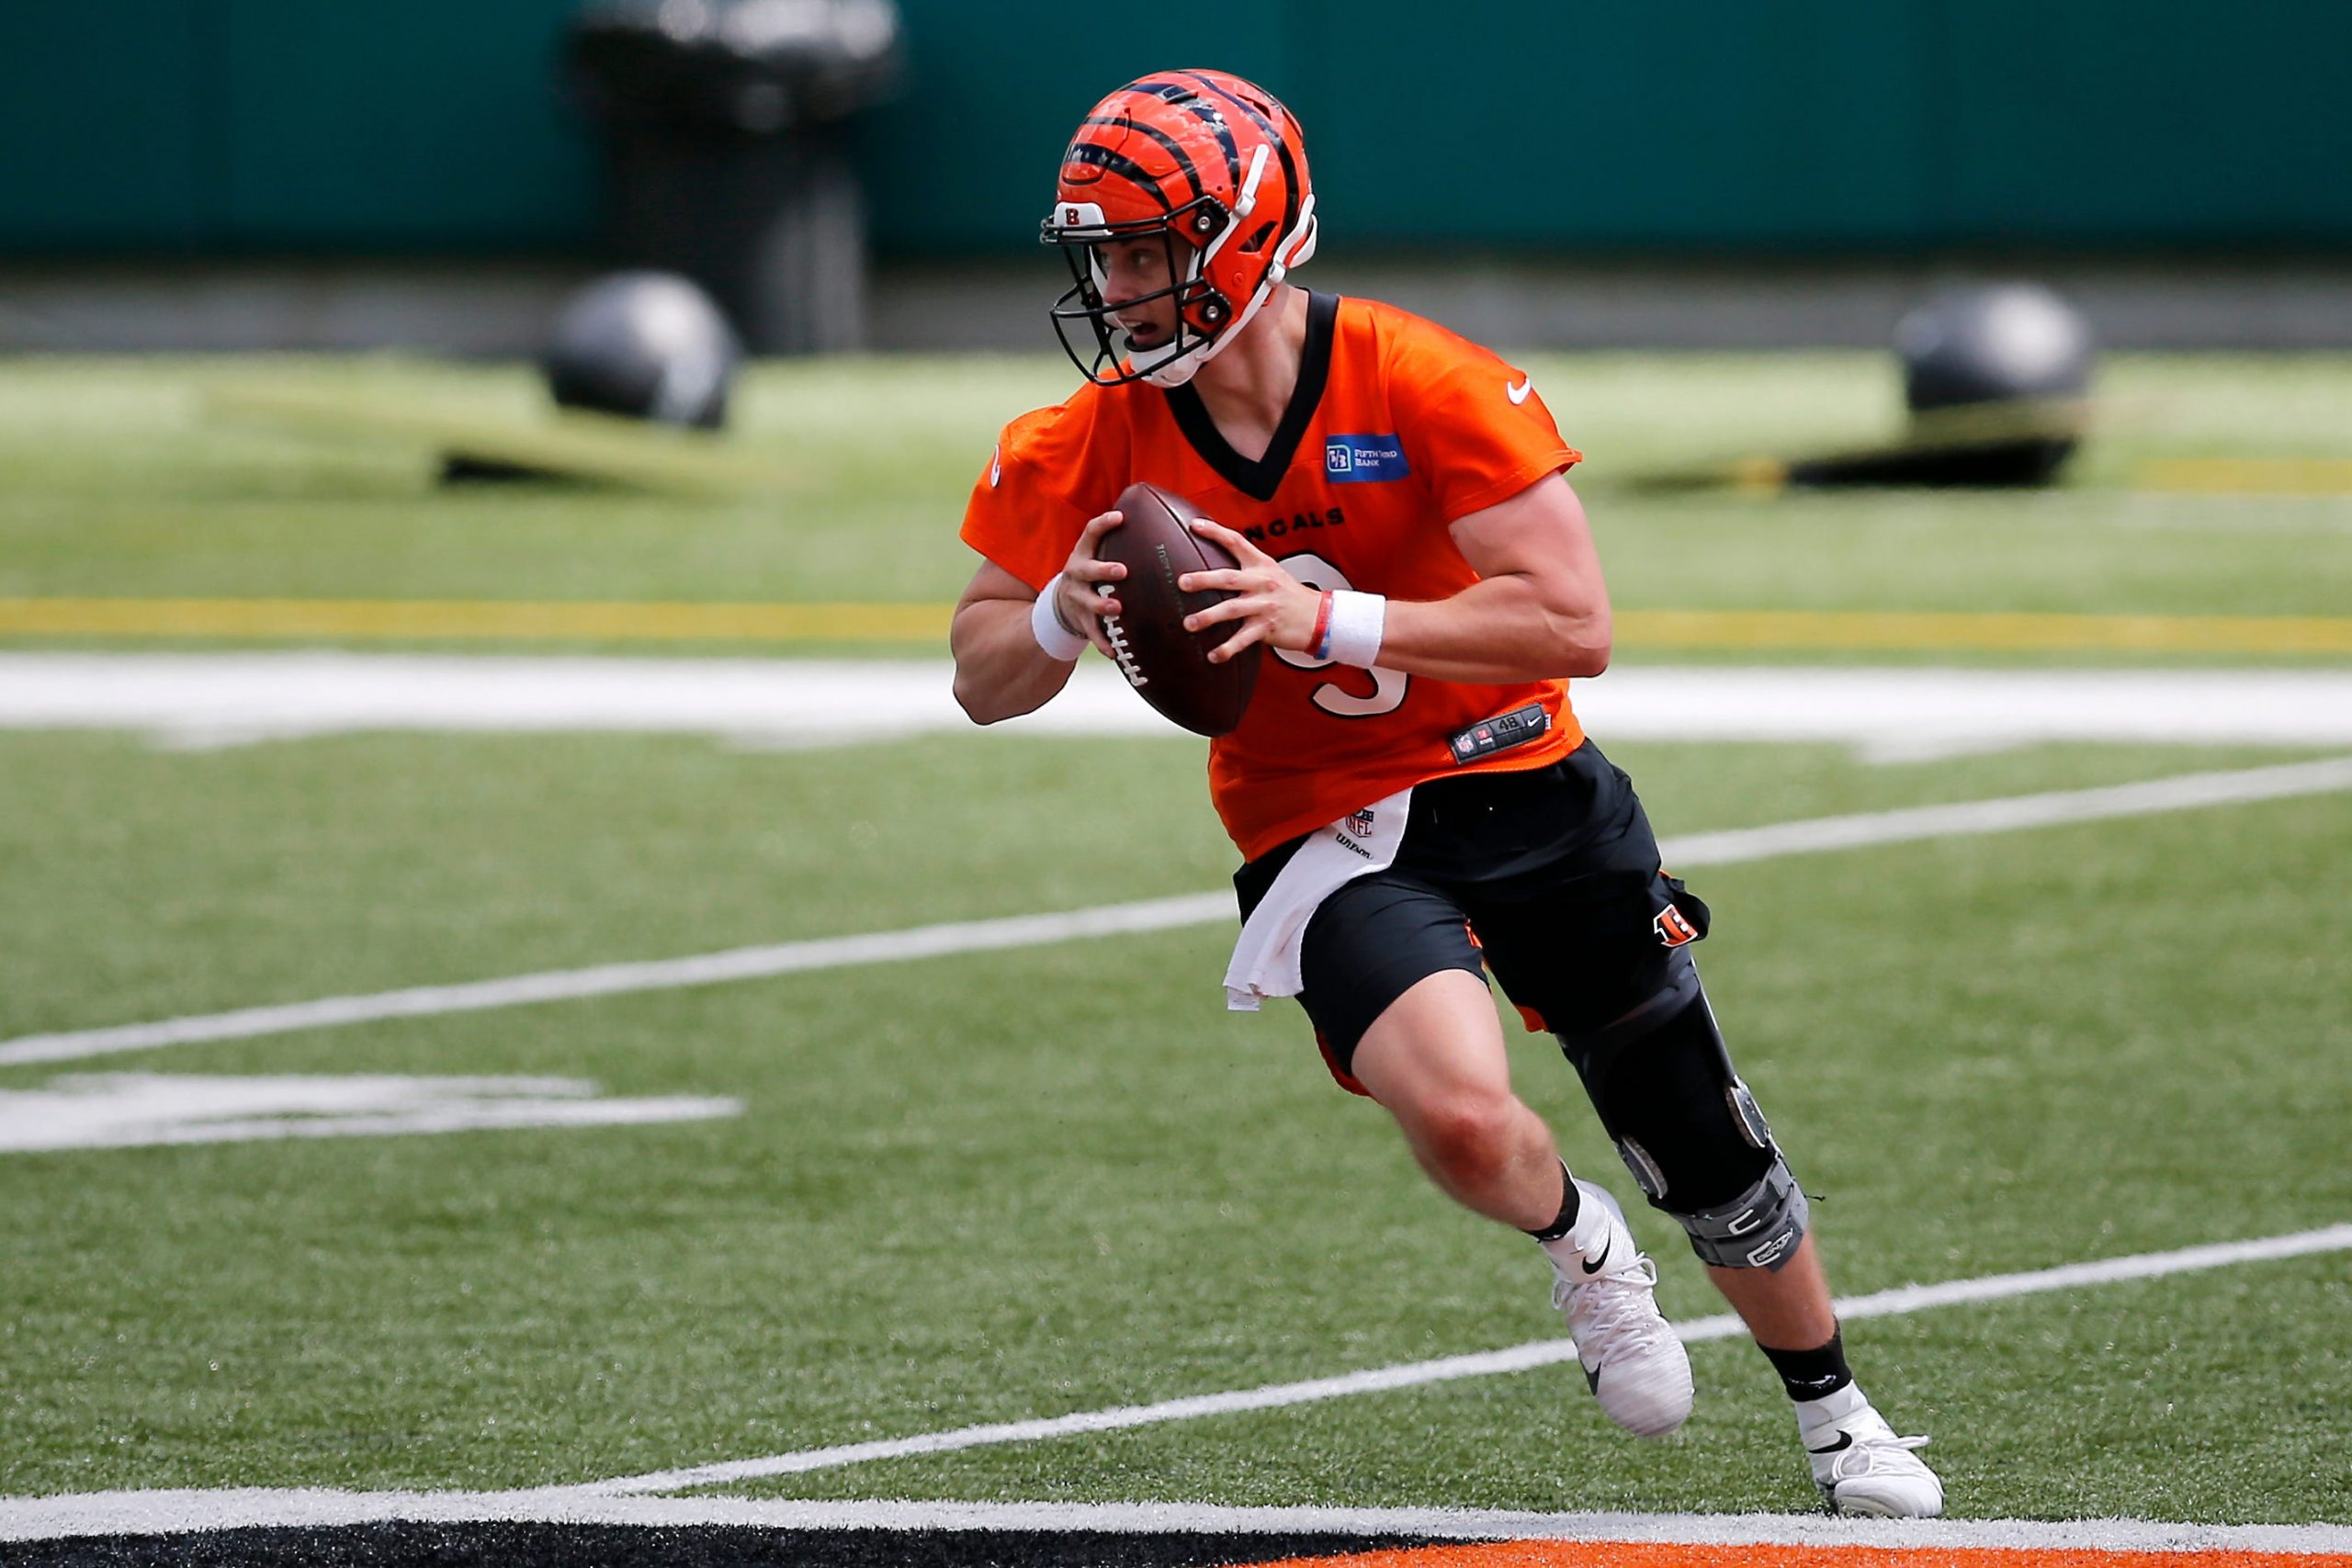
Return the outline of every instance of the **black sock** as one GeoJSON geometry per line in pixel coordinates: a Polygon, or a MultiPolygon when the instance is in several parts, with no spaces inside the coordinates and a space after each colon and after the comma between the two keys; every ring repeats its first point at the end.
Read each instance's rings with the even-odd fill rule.
{"type": "Polygon", "coordinates": [[[1555,1220],[1544,1229],[1528,1233],[1541,1244],[1564,1238],[1574,1226],[1580,1212],[1581,1195],[1564,1162],[1562,1168],[1564,1195],[1561,1207],[1555,1220]]]}
{"type": "Polygon", "coordinates": [[[1854,1382],[1842,1349],[1842,1333],[1840,1329],[1824,1346],[1801,1351],[1758,1346],[1778,1371],[1792,1400],[1801,1402],[1821,1399],[1854,1382]]]}

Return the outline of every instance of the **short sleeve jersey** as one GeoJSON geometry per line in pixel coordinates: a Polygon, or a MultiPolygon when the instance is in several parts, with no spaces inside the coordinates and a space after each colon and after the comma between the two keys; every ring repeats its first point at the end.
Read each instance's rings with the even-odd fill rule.
{"type": "MultiPolygon", "coordinates": [[[[1298,387],[1262,459],[1245,460],[1224,441],[1193,389],[1084,385],[1065,403],[1028,413],[1009,423],[969,499],[961,537],[1005,570],[1040,591],[1064,565],[1087,519],[1111,508],[1127,483],[1150,480],[1247,536],[1306,584],[1428,602],[1449,597],[1478,580],[1448,531],[1452,522],[1502,502],[1578,461],[1524,373],[1434,323],[1377,302],[1313,294],[1298,387]]],[[[1429,778],[1464,772],[1523,770],[1554,762],[1582,741],[1564,679],[1490,685],[1343,666],[1270,647],[1242,725],[1210,744],[1212,800],[1247,859],[1429,778]],[[1479,720],[1541,704],[1551,725],[1539,739],[1458,766],[1449,739],[1479,720]]]]}

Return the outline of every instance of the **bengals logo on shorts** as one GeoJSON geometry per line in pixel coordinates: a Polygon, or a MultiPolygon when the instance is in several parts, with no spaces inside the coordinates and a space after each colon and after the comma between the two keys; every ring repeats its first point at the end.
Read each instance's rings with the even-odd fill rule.
{"type": "Polygon", "coordinates": [[[1654,918],[1653,925],[1662,945],[1669,949],[1679,947],[1698,939],[1700,932],[1677,907],[1668,905],[1654,918]]]}

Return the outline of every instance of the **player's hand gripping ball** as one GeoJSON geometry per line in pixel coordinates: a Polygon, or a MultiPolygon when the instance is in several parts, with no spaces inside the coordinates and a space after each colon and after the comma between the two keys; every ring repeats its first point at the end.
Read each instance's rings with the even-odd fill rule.
{"type": "Polygon", "coordinates": [[[1213,625],[1197,633],[1184,629],[1184,617],[1234,596],[1225,590],[1179,591],[1179,576],[1193,571],[1234,569],[1238,564],[1227,549],[1193,533],[1190,524],[1204,513],[1193,504],[1150,483],[1136,483],[1122,492],[1115,505],[1124,522],[1102,536],[1096,558],[1125,566],[1127,575],[1115,585],[1121,614],[1102,618],[1103,635],[1120,669],[1141,696],[1163,716],[1194,733],[1216,738],[1238,728],[1254,691],[1263,645],[1253,644],[1228,660],[1212,663],[1207,655],[1235,632],[1231,624],[1213,625]]]}

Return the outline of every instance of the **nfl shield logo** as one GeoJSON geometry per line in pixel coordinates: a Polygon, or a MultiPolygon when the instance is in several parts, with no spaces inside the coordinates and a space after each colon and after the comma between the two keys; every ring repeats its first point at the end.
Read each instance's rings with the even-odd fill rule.
{"type": "Polygon", "coordinates": [[[1352,835],[1358,838],[1368,838],[1373,831],[1374,821],[1374,811],[1370,807],[1353,813],[1348,820],[1348,827],[1352,835]]]}

